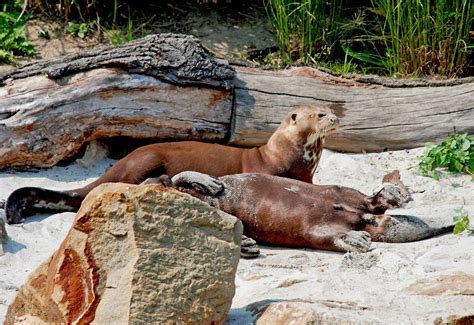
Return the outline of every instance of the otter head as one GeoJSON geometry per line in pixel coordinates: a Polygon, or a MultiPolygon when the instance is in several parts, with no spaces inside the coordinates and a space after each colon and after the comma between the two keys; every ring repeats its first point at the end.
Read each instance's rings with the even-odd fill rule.
{"type": "Polygon", "coordinates": [[[292,132],[300,137],[305,138],[306,142],[315,142],[319,139],[323,140],[328,133],[335,130],[339,124],[339,120],[337,117],[329,108],[315,105],[296,106],[288,115],[286,119],[287,126],[292,132]]]}
{"type": "Polygon", "coordinates": [[[301,146],[302,159],[308,164],[311,169],[311,174],[313,175],[319,162],[322,152],[326,135],[337,128],[339,124],[339,120],[337,117],[329,108],[315,105],[297,106],[289,113],[286,120],[287,124],[286,127],[290,132],[294,140],[297,140],[298,146],[301,146]]]}

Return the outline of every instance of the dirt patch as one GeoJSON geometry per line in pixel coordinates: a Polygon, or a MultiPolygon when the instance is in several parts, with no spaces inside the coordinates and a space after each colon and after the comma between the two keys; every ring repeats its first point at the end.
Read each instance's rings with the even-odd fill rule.
{"type": "MultiPolygon", "coordinates": [[[[182,4],[180,6],[167,4],[165,9],[161,6],[156,7],[156,14],[151,17],[137,17],[133,24],[133,37],[138,38],[153,33],[181,33],[194,35],[200,39],[205,47],[216,57],[231,60],[240,60],[246,58],[248,51],[269,48],[275,46],[275,38],[270,30],[264,7],[252,4],[247,4],[205,7],[197,5],[188,7],[182,4]]],[[[21,58],[15,61],[16,67],[37,60],[49,60],[70,54],[95,48],[102,45],[111,45],[103,29],[100,33],[96,24],[91,24],[86,38],[82,39],[71,35],[68,31],[67,24],[52,21],[44,17],[30,20],[25,27],[26,36],[33,44],[37,54],[34,58],[21,58]]],[[[0,65],[0,73],[13,69],[15,65],[0,65]]]]}

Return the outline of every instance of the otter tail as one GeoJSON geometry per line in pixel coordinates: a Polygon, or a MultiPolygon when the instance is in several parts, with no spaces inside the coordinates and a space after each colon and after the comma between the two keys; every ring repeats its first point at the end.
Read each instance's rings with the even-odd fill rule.
{"type": "Polygon", "coordinates": [[[40,212],[56,212],[77,211],[85,197],[72,191],[64,192],[56,191],[33,187],[24,187],[16,190],[10,194],[5,203],[5,211],[8,224],[20,223],[27,217],[40,212]]]}
{"type": "Polygon", "coordinates": [[[394,243],[411,242],[426,239],[453,231],[454,225],[439,227],[432,227],[419,218],[414,216],[404,215],[383,215],[381,216],[375,216],[380,220],[377,220],[377,227],[369,226],[371,231],[370,232],[374,241],[394,243]]]}

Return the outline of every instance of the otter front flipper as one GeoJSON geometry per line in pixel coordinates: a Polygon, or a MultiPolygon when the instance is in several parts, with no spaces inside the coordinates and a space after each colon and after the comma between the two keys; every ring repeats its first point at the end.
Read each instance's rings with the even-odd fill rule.
{"type": "Polygon", "coordinates": [[[39,212],[56,212],[77,211],[81,204],[83,197],[79,195],[33,187],[24,187],[16,190],[10,194],[5,203],[5,211],[8,223],[10,224],[21,223],[25,217],[28,217],[39,212]]]}

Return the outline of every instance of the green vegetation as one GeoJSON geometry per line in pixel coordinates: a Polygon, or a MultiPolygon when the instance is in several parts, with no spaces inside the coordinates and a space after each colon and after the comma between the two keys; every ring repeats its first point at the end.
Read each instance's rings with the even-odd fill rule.
{"type": "Polygon", "coordinates": [[[440,169],[445,169],[449,172],[463,172],[472,176],[472,180],[474,181],[474,137],[467,134],[456,134],[451,136],[446,140],[437,145],[429,144],[427,146],[427,150],[421,158],[421,159],[418,169],[419,174],[437,179],[440,179],[440,169]]]}
{"type": "Polygon", "coordinates": [[[473,25],[474,7],[472,0],[373,0],[369,1],[319,0],[265,0],[265,4],[270,21],[277,37],[280,58],[283,63],[302,62],[306,63],[313,62],[326,66],[342,67],[342,71],[349,71],[355,68],[362,72],[374,72],[392,76],[415,76],[440,75],[448,77],[455,77],[463,74],[468,64],[467,51],[474,49],[473,39],[468,36],[473,25]]]}
{"type": "MultiPolygon", "coordinates": [[[[136,31],[134,30],[133,25],[133,21],[129,8],[129,12],[126,27],[124,28],[117,28],[116,24],[112,22],[112,28],[108,28],[104,26],[101,27],[102,32],[110,44],[117,45],[127,42],[131,41],[135,39],[134,35],[136,31]]],[[[114,22],[116,18],[114,13],[114,22]]]]}
{"type": "MultiPolygon", "coordinates": [[[[448,78],[471,75],[474,68],[474,2],[470,0],[321,0],[261,0],[259,9],[265,9],[278,46],[278,51],[258,60],[264,63],[282,66],[293,64],[307,64],[326,67],[340,73],[373,73],[391,76],[417,77],[434,75],[448,78]]],[[[28,12],[47,16],[54,20],[58,19],[66,25],[69,33],[74,36],[83,39],[94,33],[106,39],[112,44],[120,44],[145,34],[144,30],[153,30],[155,26],[166,26],[169,22],[157,24],[156,17],[168,17],[170,25],[177,26],[172,18],[186,15],[190,4],[198,5],[199,1],[182,1],[135,2],[128,0],[27,0],[28,12]]],[[[0,58],[3,62],[12,60],[15,55],[30,55],[34,53],[32,47],[24,37],[22,30],[29,16],[20,14],[23,0],[4,0],[0,6],[0,58]]],[[[45,32],[38,36],[46,39],[51,36],[45,32]]]]}
{"type": "Polygon", "coordinates": [[[453,233],[456,234],[463,233],[461,232],[467,231],[472,234],[474,234],[474,227],[470,225],[470,220],[468,215],[467,212],[461,208],[456,210],[457,214],[453,217],[453,221],[455,225],[454,228],[453,233]]]}
{"type": "Polygon", "coordinates": [[[342,0],[335,0],[331,1],[321,0],[307,0],[303,1],[283,0],[264,0],[265,8],[275,31],[281,58],[284,63],[290,63],[296,61],[307,63],[313,62],[322,58],[330,57],[331,52],[338,37],[338,24],[340,24],[342,11],[342,0]]]}
{"type": "Polygon", "coordinates": [[[31,43],[25,37],[23,29],[29,18],[29,15],[21,15],[21,8],[15,1],[11,0],[5,2],[0,8],[0,63],[11,63],[17,55],[34,55],[35,51],[31,43]]]}
{"type": "Polygon", "coordinates": [[[474,15],[474,6],[471,0],[412,0],[406,1],[384,0],[372,0],[373,7],[378,15],[380,39],[383,43],[388,68],[391,75],[417,76],[438,74],[450,77],[458,75],[466,63],[467,46],[469,39],[469,33],[474,15]]]}
{"type": "Polygon", "coordinates": [[[89,32],[89,24],[85,23],[79,23],[69,22],[67,31],[72,35],[75,37],[80,37],[78,38],[84,39],[87,35],[89,32]]]}

